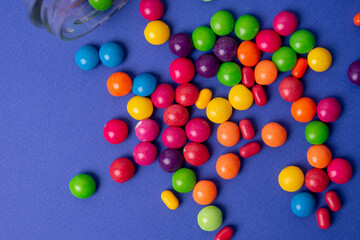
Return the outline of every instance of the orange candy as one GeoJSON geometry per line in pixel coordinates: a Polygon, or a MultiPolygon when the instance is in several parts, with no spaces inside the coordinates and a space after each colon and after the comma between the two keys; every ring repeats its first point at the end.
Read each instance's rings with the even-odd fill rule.
{"type": "Polygon", "coordinates": [[[355,25],[360,26],[360,12],[356,14],[353,20],[355,25]]]}
{"type": "Polygon", "coordinates": [[[317,108],[316,105],[313,100],[307,97],[303,97],[292,103],[291,109],[291,113],[294,119],[299,122],[303,122],[304,123],[309,122],[313,119],[317,112],[317,108]]]}
{"type": "Polygon", "coordinates": [[[306,58],[299,58],[296,63],[292,71],[292,75],[296,78],[302,78],[304,75],[308,67],[308,62],[306,58]]]}
{"type": "Polygon", "coordinates": [[[272,61],[268,60],[262,60],[256,65],[254,73],[256,83],[260,85],[268,85],[274,82],[277,76],[278,71],[277,70],[276,66],[272,61]]]}
{"type": "Polygon", "coordinates": [[[226,179],[228,180],[236,177],[237,176],[240,169],[241,164],[240,160],[235,154],[231,153],[226,153],[228,154],[221,155],[218,159],[216,163],[216,170],[218,174],[221,178],[226,179]]]}
{"type": "Polygon", "coordinates": [[[131,91],[132,87],[132,81],[130,77],[125,73],[121,72],[116,72],[111,75],[107,81],[107,87],[110,94],[114,96],[123,96],[127,94],[131,91]]]}
{"type": "Polygon", "coordinates": [[[287,138],[287,133],[285,129],[279,124],[274,122],[271,122],[264,126],[261,133],[262,137],[263,140],[265,144],[271,147],[278,147],[285,143],[285,142],[287,138]]]}
{"type": "Polygon", "coordinates": [[[309,163],[312,167],[319,168],[321,169],[326,167],[329,165],[332,158],[332,155],[330,150],[324,145],[314,145],[310,147],[307,152],[307,159],[309,163]]]}
{"type": "Polygon", "coordinates": [[[255,43],[251,41],[245,41],[241,43],[237,51],[237,54],[240,62],[245,66],[251,67],[256,65],[260,59],[261,54],[259,49],[255,43]]]}
{"type": "Polygon", "coordinates": [[[217,189],[214,183],[210,181],[204,180],[200,181],[195,185],[195,186],[193,190],[193,198],[195,202],[201,205],[207,205],[212,203],[215,199],[217,195],[217,189]]]}
{"type": "Polygon", "coordinates": [[[217,130],[217,138],[219,143],[227,147],[229,147],[233,146],[238,143],[239,140],[241,135],[240,136],[240,131],[238,125],[232,122],[228,121],[219,125],[219,126],[217,130]]]}

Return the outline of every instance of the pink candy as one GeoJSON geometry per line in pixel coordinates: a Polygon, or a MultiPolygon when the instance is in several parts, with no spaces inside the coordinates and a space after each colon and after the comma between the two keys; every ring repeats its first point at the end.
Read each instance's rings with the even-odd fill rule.
{"type": "Polygon", "coordinates": [[[140,143],[136,145],[133,151],[133,157],[136,163],[143,166],[149,165],[155,161],[157,156],[157,150],[155,146],[152,143],[148,142],[140,142],[140,143]]]}
{"type": "Polygon", "coordinates": [[[121,120],[115,119],[108,121],[105,125],[103,130],[103,134],[105,138],[109,143],[114,144],[118,144],[124,141],[128,135],[128,128],[125,122],[121,120]]]}
{"type": "Polygon", "coordinates": [[[334,98],[325,98],[320,101],[317,106],[317,114],[319,118],[322,122],[329,122],[327,123],[333,122],[337,120],[341,113],[341,106],[339,102],[334,98]]]}
{"type": "Polygon", "coordinates": [[[200,118],[194,118],[187,123],[185,128],[186,134],[189,140],[195,142],[203,142],[207,140],[210,135],[211,131],[209,124],[204,120],[200,118]]]}
{"type": "Polygon", "coordinates": [[[155,90],[151,95],[151,99],[154,106],[158,108],[165,108],[172,104],[174,100],[175,96],[175,93],[172,87],[168,84],[161,84],[157,86],[155,90]]]}
{"type": "Polygon", "coordinates": [[[178,149],[184,146],[187,140],[185,132],[182,128],[178,127],[169,127],[165,129],[162,135],[162,141],[164,145],[168,148],[171,148],[178,149]]]}
{"type": "Polygon", "coordinates": [[[296,30],[297,26],[297,17],[292,13],[287,11],[283,11],[276,15],[273,21],[273,29],[279,34],[283,36],[287,36],[291,34],[296,30]]]}
{"type": "Polygon", "coordinates": [[[164,7],[162,2],[160,1],[162,0],[142,0],[139,5],[139,9],[140,13],[146,20],[153,21],[159,19],[163,16],[164,11],[164,7]]]}
{"type": "Polygon", "coordinates": [[[349,162],[344,159],[338,158],[336,158],[331,161],[327,168],[327,173],[331,181],[332,181],[338,184],[343,184],[347,182],[351,179],[353,172],[352,168],[349,162]]]}
{"type": "Polygon", "coordinates": [[[265,29],[265,30],[260,31],[256,37],[256,43],[259,49],[264,52],[270,53],[274,52],[280,48],[281,46],[281,39],[279,35],[274,31],[269,29],[265,29]]]}
{"type": "Polygon", "coordinates": [[[147,119],[139,121],[135,127],[135,133],[137,137],[138,137],[140,141],[151,141],[155,140],[159,133],[159,129],[158,125],[154,120],[150,119],[147,119]]]}

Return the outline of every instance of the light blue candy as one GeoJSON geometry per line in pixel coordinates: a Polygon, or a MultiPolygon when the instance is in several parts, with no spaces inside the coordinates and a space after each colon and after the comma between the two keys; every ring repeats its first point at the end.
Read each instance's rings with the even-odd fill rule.
{"type": "Polygon", "coordinates": [[[133,83],[132,90],[135,95],[141,96],[143,97],[148,96],[153,93],[155,89],[157,84],[157,80],[156,79],[152,74],[148,73],[143,73],[137,76],[133,79],[133,83]]]}
{"type": "Polygon", "coordinates": [[[300,192],[302,193],[298,193],[292,198],[291,203],[291,209],[295,215],[299,216],[300,217],[306,217],[308,216],[314,211],[316,202],[315,201],[314,197],[308,192],[300,192]]]}
{"type": "Polygon", "coordinates": [[[110,67],[115,67],[119,65],[120,65],[124,58],[124,52],[121,46],[113,42],[109,42],[102,45],[99,52],[99,56],[101,61],[105,66],[110,67]]]}
{"type": "Polygon", "coordinates": [[[99,62],[99,55],[97,50],[95,47],[88,45],[82,46],[84,47],[79,48],[75,55],[75,60],[77,65],[82,69],[86,71],[91,70],[97,66],[99,62]]]}

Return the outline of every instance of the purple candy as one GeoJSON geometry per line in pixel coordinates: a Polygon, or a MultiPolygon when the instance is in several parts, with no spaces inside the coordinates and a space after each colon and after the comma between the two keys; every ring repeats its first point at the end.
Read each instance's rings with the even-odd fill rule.
{"type": "Polygon", "coordinates": [[[182,167],[183,162],[183,158],[181,153],[175,149],[173,149],[167,148],[169,149],[165,149],[159,156],[158,161],[160,166],[163,170],[167,172],[172,173],[176,171],[182,167]]]}
{"type": "Polygon", "coordinates": [[[179,33],[172,36],[169,41],[169,48],[172,53],[180,57],[186,57],[191,53],[193,49],[193,45],[192,40],[189,36],[183,33],[179,33]]]}
{"type": "Polygon", "coordinates": [[[349,66],[348,71],[348,77],[350,81],[351,82],[356,85],[360,86],[360,61],[355,61],[349,66]]]}
{"type": "Polygon", "coordinates": [[[236,57],[238,45],[236,41],[233,38],[229,37],[220,37],[216,42],[213,49],[214,53],[219,60],[223,62],[227,62],[231,61],[236,57]]]}
{"type": "Polygon", "coordinates": [[[220,66],[220,64],[217,58],[212,54],[203,54],[197,59],[195,63],[196,67],[196,70],[199,75],[205,78],[210,78],[216,76],[219,70],[220,66]]]}

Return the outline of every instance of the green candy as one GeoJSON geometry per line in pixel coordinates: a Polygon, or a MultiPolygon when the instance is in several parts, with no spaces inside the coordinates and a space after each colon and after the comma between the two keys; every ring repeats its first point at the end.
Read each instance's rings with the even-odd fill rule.
{"type": "Polygon", "coordinates": [[[306,30],[299,30],[292,34],[289,43],[293,50],[298,53],[301,54],[307,53],[314,48],[315,44],[315,39],[314,35],[310,32],[306,30]]]}
{"type": "Polygon", "coordinates": [[[275,51],[272,57],[272,61],[274,62],[276,66],[279,71],[284,72],[292,70],[296,64],[297,60],[297,56],[295,52],[292,48],[288,47],[282,47],[275,51]]]}
{"type": "Polygon", "coordinates": [[[95,191],[96,187],[96,183],[92,177],[86,174],[79,174],[72,178],[72,179],[69,184],[69,187],[71,192],[75,197],[83,199],[87,198],[91,196],[92,196],[95,191]]]}
{"type": "Polygon", "coordinates": [[[242,74],[241,69],[238,64],[237,64],[233,62],[224,62],[226,63],[222,63],[219,70],[217,74],[217,79],[218,77],[219,82],[226,86],[233,86],[240,83],[240,82],[242,78],[242,74]]]}
{"type": "Polygon", "coordinates": [[[220,227],[222,223],[223,219],[222,218],[222,213],[220,209],[215,206],[212,205],[204,207],[197,215],[198,224],[202,230],[207,231],[214,231],[220,227]]]}
{"type": "Polygon", "coordinates": [[[89,4],[95,9],[101,11],[103,11],[109,9],[111,7],[113,0],[89,0],[89,4]]]}
{"type": "Polygon", "coordinates": [[[217,35],[222,36],[230,34],[233,31],[234,27],[234,20],[233,16],[229,12],[222,10],[221,10],[217,12],[212,16],[210,23],[211,28],[217,35]]]}
{"type": "Polygon", "coordinates": [[[204,26],[199,26],[201,27],[196,28],[192,34],[192,38],[194,46],[197,50],[202,51],[208,51],[212,49],[215,43],[216,39],[215,33],[209,28],[204,26]]]}
{"type": "Polygon", "coordinates": [[[235,33],[239,39],[244,40],[250,40],[254,38],[258,33],[260,28],[257,19],[251,15],[244,15],[240,17],[239,17],[235,24],[235,33]]]}
{"type": "Polygon", "coordinates": [[[172,177],[172,185],[175,191],[182,193],[186,193],[192,191],[196,184],[196,177],[195,173],[191,170],[187,168],[181,168],[174,173],[172,177]]]}
{"type": "Polygon", "coordinates": [[[305,136],[308,142],[315,145],[319,144],[323,144],[327,139],[329,135],[329,130],[328,126],[324,123],[320,121],[313,121],[308,124],[307,125],[305,129],[305,136]]]}

